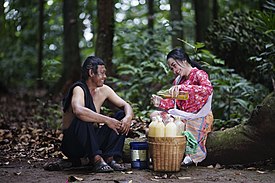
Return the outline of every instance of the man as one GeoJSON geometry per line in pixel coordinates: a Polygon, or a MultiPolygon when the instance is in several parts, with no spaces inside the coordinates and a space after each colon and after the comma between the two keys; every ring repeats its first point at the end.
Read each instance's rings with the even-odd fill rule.
{"type": "Polygon", "coordinates": [[[89,56],[82,65],[82,76],[81,80],[73,84],[63,102],[63,134],[64,134],[61,147],[62,152],[67,156],[69,160],[66,165],[61,163],[51,167],[43,167],[48,170],[55,169],[61,169],[67,166],[81,166],[89,164],[92,164],[96,172],[110,172],[117,169],[119,171],[125,169],[122,165],[117,163],[114,159],[114,157],[121,157],[124,143],[125,137],[128,134],[133,116],[133,111],[130,105],[121,98],[108,86],[104,84],[106,77],[106,69],[104,63],[101,59],[94,56],[89,56]],[[114,118],[101,114],[100,115],[100,110],[105,100],[108,100],[116,106],[124,110],[123,111],[119,111],[114,118]]]}

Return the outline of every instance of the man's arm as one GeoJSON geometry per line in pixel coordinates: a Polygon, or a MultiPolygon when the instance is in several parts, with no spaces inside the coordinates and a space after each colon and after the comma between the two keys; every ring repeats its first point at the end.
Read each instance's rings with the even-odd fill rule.
{"type": "Polygon", "coordinates": [[[120,97],[109,87],[105,85],[107,89],[106,88],[107,94],[107,96],[108,100],[118,107],[121,108],[123,108],[125,113],[125,117],[120,121],[122,121],[122,125],[120,130],[120,133],[125,134],[127,135],[129,131],[131,124],[132,119],[134,115],[133,112],[133,110],[129,103],[128,103],[120,97]]]}
{"type": "Polygon", "coordinates": [[[73,89],[73,93],[71,101],[72,110],[75,115],[80,119],[83,121],[87,122],[104,123],[110,127],[112,129],[118,134],[118,132],[117,130],[121,128],[121,122],[113,118],[99,114],[86,107],[85,106],[85,101],[84,92],[82,88],[78,86],[77,86],[73,89]]]}

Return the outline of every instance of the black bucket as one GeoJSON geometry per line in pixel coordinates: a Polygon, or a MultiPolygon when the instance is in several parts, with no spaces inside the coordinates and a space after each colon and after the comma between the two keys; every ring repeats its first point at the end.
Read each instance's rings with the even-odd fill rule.
{"type": "Polygon", "coordinates": [[[148,167],[149,158],[148,157],[148,143],[146,142],[130,142],[131,158],[131,167],[134,169],[147,169],[148,167]]]}

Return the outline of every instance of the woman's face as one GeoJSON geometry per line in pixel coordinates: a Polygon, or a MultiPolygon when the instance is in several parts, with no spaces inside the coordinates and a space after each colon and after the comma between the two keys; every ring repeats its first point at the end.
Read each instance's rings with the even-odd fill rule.
{"type": "Polygon", "coordinates": [[[186,76],[188,75],[188,73],[186,61],[177,61],[172,58],[169,58],[168,60],[168,64],[170,68],[173,72],[175,75],[186,76]],[[179,64],[180,62],[180,66],[179,64]]]}

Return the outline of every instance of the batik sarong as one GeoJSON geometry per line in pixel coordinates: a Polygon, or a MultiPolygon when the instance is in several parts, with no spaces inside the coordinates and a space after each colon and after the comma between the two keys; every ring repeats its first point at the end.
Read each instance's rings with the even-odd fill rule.
{"type": "Polygon", "coordinates": [[[196,153],[192,154],[189,154],[189,155],[194,163],[196,164],[202,161],[206,158],[206,150],[205,143],[206,145],[207,134],[212,130],[213,120],[213,116],[211,111],[206,117],[203,117],[194,119],[190,119],[185,121],[186,129],[186,131],[188,131],[192,133],[198,143],[197,150],[196,148],[196,153]]]}

